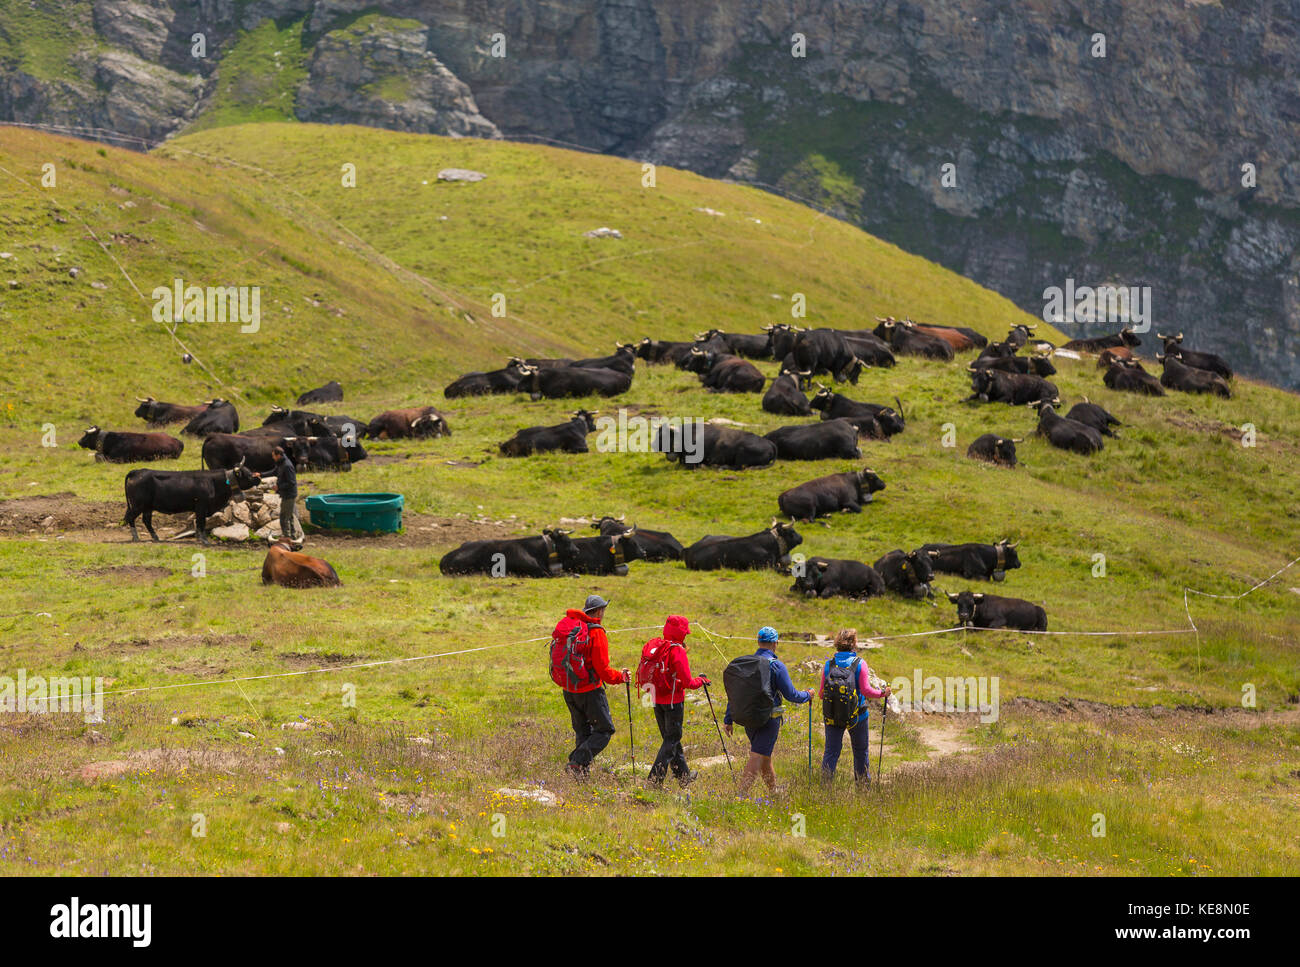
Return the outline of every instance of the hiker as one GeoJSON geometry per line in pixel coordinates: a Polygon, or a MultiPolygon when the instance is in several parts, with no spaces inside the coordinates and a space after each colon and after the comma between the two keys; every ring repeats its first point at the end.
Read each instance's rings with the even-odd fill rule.
{"type": "MultiPolygon", "coordinates": [[[[281,446],[273,446],[272,455],[275,463],[274,476],[274,488],[280,499],[280,538],[301,547],[303,533],[298,521],[295,506],[298,493],[297,488],[296,468],[281,446]]],[[[260,481],[263,476],[260,472],[253,475],[260,481]]]]}
{"type": "Polygon", "coordinates": [[[822,699],[825,737],[822,771],[824,780],[829,784],[833,779],[841,752],[845,731],[850,736],[855,780],[859,789],[870,783],[869,768],[868,699],[888,698],[891,693],[889,685],[878,691],[871,685],[868,664],[859,656],[856,629],[843,629],[837,633],[834,643],[837,652],[823,665],[819,694],[822,699]]]}
{"type": "Polygon", "coordinates": [[[684,693],[686,689],[696,689],[712,683],[706,676],[692,677],[684,638],[691,633],[688,619],[678,615],[670,615],[665,622],[662,636],[649,640],[644,647],[637,677],[638,688],[651,690],[655,703],[654,712],[662,742],[649,774],[650,784],[661,786],[669,767],[681,786],[686,787],[699,775],[689,769],[681,742],[684,725],[684,693]]]}
{"type": "Polygon", "coordinates": [[[615,730],[604,686],[622,684],[630,680],[628,669],[620,671],[609,667],[607,636],[601,624],[608,601],[594,594],[586,599],[583,610],[569,609],[554,629],[550,645],[551,677],[563,690],[575,737],[575,746],[566,763],[566,774],[575,779],[588,778],[592,760],[610,742],[615,730]]]}
{"type": "Polygon", "coordinates": [[[755,777],[761,774],[770,790],[775,791],[776,779],[772,764],[772,757],[782,720],[783,698],[797,704],[807,703],[813,699],[813,692],[795,690],[787,668],[777,659],[776,648],[779,636],[774,628],[764,625],[757,634],[759,646],[754,655],[734,659],[728,666],[724,681],[729,699],[724,719],[727,735],[733,735],[733,722],[739,722],[745,729],[751,748],[740,782],[740,793],[747,792],[755,777]]]}

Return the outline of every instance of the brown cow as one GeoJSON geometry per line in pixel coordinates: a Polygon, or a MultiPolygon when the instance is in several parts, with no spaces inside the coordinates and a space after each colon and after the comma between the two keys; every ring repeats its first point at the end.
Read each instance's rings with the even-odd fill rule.
{"type": "Polygon", "coordinates": [[[942,339],[950,345],[955,352],[961,352],[980,347],[986,344],[988,340],[978,343],[969,335],[958,328],[942,326],[916,324],[914,329],[942,339]]]}
{"type": "Polygon", "coordinates": [[[386,411],[375,417],[366,428],[364,435],[371,439],[394,439],[410,437],[431,437],[450,436],[451,432],[444,417],[432,406],[386,411]]]}
{"type": "Polygon", "coordinates": [[[286,587],[298,588],[319,587],[341,587],[341,582],[334,568],[325,560],[294,551],[288,542],[282,540],[271,544],[264,562],[262,572],[262,583],[266,585],[275,584],[286,587]]]}
{"type": "Polygon", "coordinates": [[[1132,348],[1125,346],[1107,348],[1100,353],[1097,364],[1097,369],[1107,369],[1112,365],[1120,360],[1131,360],[1133,356],[1132,348]]]}

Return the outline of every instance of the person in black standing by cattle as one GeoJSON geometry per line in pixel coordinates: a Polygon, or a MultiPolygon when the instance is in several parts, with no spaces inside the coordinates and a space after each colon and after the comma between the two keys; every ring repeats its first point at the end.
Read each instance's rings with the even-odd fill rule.
{"type": "MultiPolygon", "coordinates": [[[[298,522],[296,511],[297,487],[296,468],[281,446],[275,446],[272,451],[275,467],[274,471],[275,489],[280,499],[280,537],[300,546],[302,542],[302,529],[298,522]]],[[[262,479],[262,474],[256,474],[258,480],[262,479]]]]}

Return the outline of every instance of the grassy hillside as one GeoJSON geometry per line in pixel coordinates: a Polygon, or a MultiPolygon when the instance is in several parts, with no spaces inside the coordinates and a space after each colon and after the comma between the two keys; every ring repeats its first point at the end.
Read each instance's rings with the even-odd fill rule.
{"type": "MultiPolygon", "coordinates": [[[[538,644],[563,609],[594,589],[611,595],[614,660],[630,666],[649,631],[675,610],[715,634],[747,639],[760,624],[823,634],[847,625],[880,637],[950,628],[953,608],[887,598],[863,604],[795,599],[780,574],[689,573],[679,564],[634,565],[628,578],[442,579],[436,560],[465,538],[533,532],[564,517],[611,512],[692,541],[707,533],[750,534],[768,524],[782,489],[852,465],[830,460],[737,473],[679,470],[652,454],[606,453],[504,460],[495,446],[522,426],[557,422],[578,404],[511,397],[442,401],[449,378],[516,352],[605,353],[615,339],[686,336],[710,325],[743,332],[790,317],[790,295],[806,294],[809,325],[862,325],[883,312],[1000,333],[1025,317],[1000,297],[833,220],[764,193],[660,168],[653,189],[630,162],[541,148],[296,124],[225,128],[182,137],[149,157],[0,128],[6,288],[0,288],[6,367],[1,373],[0,558],[10,579],[0,586],[7,669],[108,676],[111,690],[293,672],[494,647],[425,661],[109,697],[104,725],[55,716],[1,717],[0,870],[161,872],[1285,873],[1300,867],[1293,838],[1300,753],[1294,571],[1240,601],[1191,598],[1198,634],[1043,637],[998,633],[888,639],[866,656],[880,675],[997,676],[1001,719],[912,714],[887,722],[884,789],[852,801],[842,765],[836,793],[807,787],[805,713],[793,712],[776,758],[785,793],[735,801],[723,763],[707,765],[691,796],[646,792],[630,779],[624,696],[611,689],[619,730],[591,787],[574,790],[560,779],[568,725],[538,644]],[[262,330],[182,324],[178,335],[233,394],[246,424],[329,377],[343,382],[347,402],[325,410],[365,417],[394,404],[438,403],[455,432],[441,441],[375,443],[350,475],[304,475],[304,492],[398,490],[408,501],[405,533],[378,539],[315,534],[309,549],[334,563],[346,586],[324,594],[262,589],[258,548],[213,547],[195,577],[194,544],[128,545],[120,520],[122,473],[74,447],[84,423],[131,429],[134,395],[191,400],[224,391],[172,342],[90,231],[146,293],[172,279],[262,286],[262,330]],[[437,183],[447,166],[486,172],[478,184],[437,183]],[[58,164],[58,188],[36,188],[43,160],[58,164]],[[564,804],[541,805],[520,793],[556,789],[564,804]],[[623,240],[584,238],[600,225],[619,229],[623,240]],[[357,188],[341,187],[340,167],[357,164],[357,188]],[[55,423],[59,447],[40,446],[44,423],[55,423]],[[1241,708],[1243,684],[1258,693],[1256,708],[1241,708]],[[204,814],[207,836],[191,836],[193,814],[204,814]],[[492,316],[493,294],[504,293],[507,316],[492,316]]],[[[1187,630],[1182,587],[1236,595],[1295,557],[1300,400],[1244,380],[1231,401],[1177,396],[1152,401],[1107,392],[1091,362],[1058,361],[1062,396],[1101,402],[1127,424],[1092,460],[1063,453],[1034,438],[1026,410],[966,406],[965,358],[864,372],[854,398],[903,402],[909,428],[891,443],[863,443],[864,459],[888,484],[867,512],[801,528],[804,553],[868,560],[928,541],[1019,539],[1024,566],[993,591],[1042,602],[1053,630],[1187,630]],[[1021,469],[1006,472],[965,459],[965,446],[988,429],[1024,437],[1021,469]],[[1253,449],[1236,439],[1247,422],[1259,431],[1253,449]]],[[[641,366],[628,396],[593,407],[738,420],[759,433],[788,422],[761,412],[757,396],[713,396],[675,369],[641,366]]],[[[707,705],[689,706],[686,744],[694,761],[721,754],[707,705]]],[[[691,660],[719,681],[724,660],[749,645],[696,632],[691,660]]],[[[811,684],[823,647],[790,643],[782,652],[801,687],[811,684]]],[[[653,719],[634,710],[638,766],[649,762],[653,719]]],[[[189,442],[179,467],[198,467],[198,443],[189,442]]]]}

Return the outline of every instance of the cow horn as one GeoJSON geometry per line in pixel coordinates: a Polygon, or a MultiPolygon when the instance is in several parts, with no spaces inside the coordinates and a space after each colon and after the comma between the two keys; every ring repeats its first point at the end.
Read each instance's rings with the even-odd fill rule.
{"type": "Polygon", "coordinates": [[[1180,331],[1176,338],[1177,342],[1181,343],[1183,339],[1183,333],[1184,332],[1180,331]]]}
{"type": "Polygon", "coordinates": [[[616,518],[614,518],[620,522],[624,522],[626,515],[624,514],[616,518]]]}
{"type": "Polygon", "coordinates": [[[281,439],[285,442],[296,442],[299,438],[295,435],[291,436],[286,436],[281,439]]]}
{"type": "Polygon", "coordinates": [[[973,361],[967,366],[969,372],[974,372],[978,371],[978,369],[973,361]]]}
{"type": "Polygon", "coordinates": [[[955,594],[951,592],[946,592],[948,599],[955,604],[958,599],[959,595],[955,594]]]}
{"type": "Polygon", "coordinates": [[[939,551],[935,550],[931,550],[927,552],[929,557],[933,559],[937,559],[940,555],[939,556],[939,551]]]}
{"type": "Polygon", "coordinates": [[[137,397],[135,399],[139,402],[144,403],[152,401],[152,398],[145,399],[137,397]]]}
{"type": "Polygon", "coordinates": [[[1024,438],[1011,438],[1011,442],[1014,443],[1020,443],[1024,442],[1024,438]]]}
{"type": "Polygon", "coordinates": [[[615,345],[617,350],[623,348],[624,344],[620,341],[616,340],[615,345]]]}
{"type": "Polygon", "coordinates": [[[1157,353],[1156,356],[1157,361],[1162,361],[1162,363],[1165,358],[1164,354],[1157,353]]]}
{"type": "Polygon", "coordinates": [[[1020,541],[1019,541],[1012,543],[1008,544],[1009,549],[1014,549],[1019,546],[1020,541]]]}
{"type": "Polygon", "coordinates": [[[317,436],[309,436],[305,438],[306,442],[311,443],[317,442],[320,438],[317,436]]]}
{"type": "Polygon", "coordinates": [[[88,427],[85,432],[88,433],[95,432],[99,429],[97,425],[93,425],[88,427]]]}
{"type": "Polygon", "coordinates": [[[703,333],[699,333],[695,334],[694,339],[697,341],[701,341],[705,340],[708,336],[707,332],[703,333]]]}
{"type": "Polygon", "coordinates": [[[983,600],[985,596],[984,593],[974,593],[973,597],[977,602],[983,600]]]}
{"type": "Polygon", "coordinates": [[[769,526],[769,528],[775,527],[779,524],[779,520],[777,517],[773,517],[769,526]]]}
{"type": "Polygon", "coordinates": [[[813,374],[813,370],[808,370],[806,371],[798,371],[798,376],[805,378],[810,378],[813,374]]]}
{"type": "Polygon", "coordinates": [[[1164,340],[1170,338],[1164,335],[1163,333],[1157,332],[1156,335],[1158,339],[1164,340]]]}
{"type": "Polygon", "coordinates": [[[760,327],[762,331],[770,332],[774,327],[772,324],[770,324],[760,327]]]}
{"type": "Polygon", "coordinates": [[[1086,404],[1087,403],[1089,403],[1089,399],[1086,395],[1082,397],[1082,402],[1086,404]]]}

